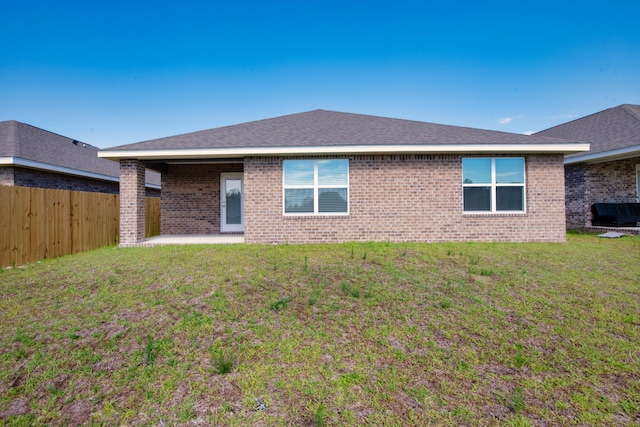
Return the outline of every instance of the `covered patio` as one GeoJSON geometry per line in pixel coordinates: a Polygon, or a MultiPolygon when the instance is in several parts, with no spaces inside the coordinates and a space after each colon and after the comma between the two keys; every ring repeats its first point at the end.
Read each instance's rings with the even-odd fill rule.
{"type": "Polygon", "coordinates": [[[148,238],[138,245],[148,247],[166,245],[179,245],[202,244],[235,244],[244,243],[244,234],[230,234],[226,235],[218,234],[202,234],[198,235],[161,235],[148,238]]]}
{"type": "Polygon", "coordinates": [[[591,233],[596,232],[600,232],[604,233],[612,231],[613,232],[623,233],[627,235],[640,235],[640,227],[619,227],[597,226],[586,226],[582,228],[583,231],[591,233]]]}

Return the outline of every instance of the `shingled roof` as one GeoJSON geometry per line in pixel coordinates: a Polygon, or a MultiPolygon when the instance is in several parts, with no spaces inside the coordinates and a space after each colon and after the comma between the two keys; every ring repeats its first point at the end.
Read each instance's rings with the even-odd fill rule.
{"type": "MultiPolygon", "coordinates": [[[[536,137],[524,135],[398,119],[322,110],[305,112],[152,140],[110,148],[100,152],[100,156],[115,159],[131,156],[135,158],[156,158],[178,156],[184,158],[213,157],[272,154],[302,154],[340,152],[353,148],[354,152],[362,152],[368,147],[374,152],[381,152],[382,147],[388,147],[390,153],[396,147],[399,152],[427,152],[430,146],[436,151],[452,145],[487,146],[504,145],[517,146],[516,151],[534,145],[542,146],[552,151],[560,151],[559,145],[566,146],[570,141],[547,137],[536,137]]],[[[587,149],[583,146],[567,150],[578,151],[587,149]]]]}
{"type": "MultiPolygon", "coordinates": [[[[106,180],[119,181],[119,164],[97,157],[98,148],[82,142],[14,120],[0,122],[0,165],[9,165],[35,168],[106,180]]],[[[160,186],[160,177],[155,172],[147,176],[147,184],[160,186]]]]}
{"type": "Polygon", "coordinates": [[[567,158],[581,158],[588,160],[603,159],[618,156],[640,156],[640,105],[623,104],[618,106],[560,125],[538,132],[535,136],[563,138],[591,143],[589,152],[567,155],[567,158]]]}

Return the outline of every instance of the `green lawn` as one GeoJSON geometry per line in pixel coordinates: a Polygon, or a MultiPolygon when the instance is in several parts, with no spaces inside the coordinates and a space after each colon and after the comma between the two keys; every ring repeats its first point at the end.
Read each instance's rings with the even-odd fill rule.
{"type": "Polygon", "coordinates": [[[46,261],[17,269],[0,270],[0,425],[292,425],[296,426],[369,425],[640,425],[640,238],[600,239],[592,235],[569,234],[567,244],[417,244],[351,243],[335,245],[246,245],[103,249],[46,261]]]}

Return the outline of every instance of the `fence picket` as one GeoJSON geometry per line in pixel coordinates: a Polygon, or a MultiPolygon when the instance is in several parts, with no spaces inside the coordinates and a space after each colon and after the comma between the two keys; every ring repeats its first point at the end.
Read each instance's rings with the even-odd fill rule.
{"type": "Polygon", "coordinates": [[[15,221],[12,252],[16,265],[24,265],[29,261],[28,256],[31,250],[29,237],[31,232],[30,223],[30,203],[29,190],[22,191],[20,187],[14,187],[14,196],[13,217],[15,221]],[[26,192],[26,197],[24,196],[26,192]]]}
{"type": "Polygon", "coordinates": [[[12,264],[12,232],[11,234],[12,224],[11,220],[13,216],[12,212],[13,204],[13,191],[11,191],[12,187],[4,186],[0,186],[0,266],[8,266],[12,264]]]}
{"type": "MultiPolygon", "coordinates": [[[[23,187],[0,186],[0,265],[4,267],[21,264],[78,252],[117,243],[119,231],[119,196],[113,194],[93,193],[23,187]]],[[[147,197],[146,202],[146,237],[160,234],[160,198],[147,197]]]]}

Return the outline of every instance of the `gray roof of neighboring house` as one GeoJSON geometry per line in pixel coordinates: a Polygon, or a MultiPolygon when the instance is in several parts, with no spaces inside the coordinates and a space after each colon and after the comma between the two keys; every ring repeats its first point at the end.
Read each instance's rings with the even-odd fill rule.
{"type": "Polygon", "coordinates": [[[110,151],[165,150],[219,148],[305,147],[373,146],[380,145],[436,145],[459,144],[549,144],[567,143],[569,141],[543,136],[533,136],[407,120],[321,110],[316,110],[296,114],[222,127],[109,148],[102,151],[106,154],[110,151]]]}
{"type": "Polygon", "coordinates": [[[640,151],[640,105],[624,104],[563,124],[544,130],[535,134],[536,136],[553,137],[589,142],[591,149],[587,152],[567,155],[567,157],[585,156],[638,146],[640,151]]]}
{"type": "MultiPolygon", "coordinates": [[[[79,171],[79,176],[83,172],[111,177],[119,179],[119,164],[112,161],[97,157],[98,148],[82,142],[66,137],[23,123],[13,120],[0,122],[0,158],[15,158],[30,161],[25,164],[39,164],[46,170],[48,165],[73,171],[79,171]]],[[[160,186],[160,176],[154,172],[147,171],[147,184],[160,186]]]]}

